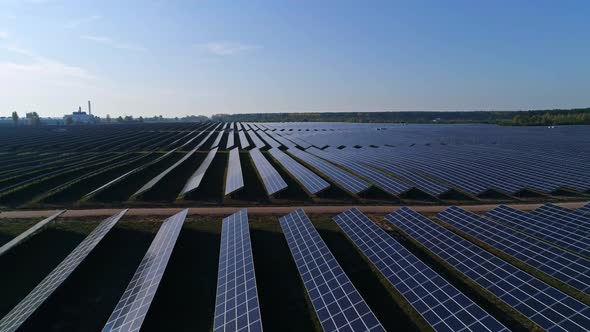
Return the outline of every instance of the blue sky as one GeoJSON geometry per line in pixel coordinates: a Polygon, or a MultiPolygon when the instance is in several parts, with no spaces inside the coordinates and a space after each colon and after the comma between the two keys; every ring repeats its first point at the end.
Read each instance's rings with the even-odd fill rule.
{"type": "Polygon", "coordinates": [[[37,110],[42,116],[60,116],[91,99],[97,115],[174,116],[223,113],[309,111],[496,110],[585,107],[590,106],[589,82],[590,70],[590,1],[519,1],[515,0],[477,1],[304,1],[174,1],[128,0],[124,1],[0,0],[0,115],[37,110]]]}

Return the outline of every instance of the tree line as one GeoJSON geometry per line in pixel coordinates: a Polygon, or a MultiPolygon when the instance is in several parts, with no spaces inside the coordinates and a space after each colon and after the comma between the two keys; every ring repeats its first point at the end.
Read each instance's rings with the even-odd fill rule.
{"type": "Polygon", "coordinates": [[[323,113],[319,112],[305,113],[263,113],[241,114],[217,114],[211,117],[213,121],[234,122],[343,122],[368,123],[439,123],[446,124],[469,123],[478,123],[521,126],[590,124],[590,107],[586,109],[526,111],[465,111],[443,112],[416,111],[412,112],[337,112],[323,113]]]}

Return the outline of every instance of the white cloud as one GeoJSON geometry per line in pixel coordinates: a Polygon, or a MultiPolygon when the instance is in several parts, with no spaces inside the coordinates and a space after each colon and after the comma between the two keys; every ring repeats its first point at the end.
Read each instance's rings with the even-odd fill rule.
{"type": "Polygon", "coordinates": [[[211,42],[203,44],[198,44],[197,46],[202,49],[203,49],[212,54],[220,56],[228,56],[235,55],[255,50],[261,48],[260,46],[240,43],[234,42],[211,42]]]}
{"type": "Polygon", "coordinates": [[[7,79],[7,82],[11,81],[41,80],[45,79],[54,80],[61,82],[71,81],[73,80],[77,82],[95,80],[95,76],[91,74],[86,70],[80,67],[68,65],[59,61],[38,55],[31,51],[14,46],[0,46],[0,50],[4,50],[11,53],[18,54],[28,61],[22,62],[16,62],[4,61],[0,62],[0,72],[4,73],[1,77],[7,79]]]}
{"type": "Polygon", "coordinates": [[[147,51],[144,47],[139,45],[121,42],[105,36],[95,36],[85,35],[80,38],[91,41],[107,46],[118,49],[134,51],[147,51]]]}
{"type": "Polygon", "coordinates": [[[9,34],[7,32],[1,31],[0,32],[0,40],[3,40],[8,38],[9,34]]]}
{"type": "Polygon", "coordinates": [[[93,15],[91,16],[84,17],[73,19],[71,20],[64,25],[65,28],[69,29],[73,29],[79,27],[79,26],[84,24],[88,24],[101,19],[102,17],[98,15],[93,15]]]}

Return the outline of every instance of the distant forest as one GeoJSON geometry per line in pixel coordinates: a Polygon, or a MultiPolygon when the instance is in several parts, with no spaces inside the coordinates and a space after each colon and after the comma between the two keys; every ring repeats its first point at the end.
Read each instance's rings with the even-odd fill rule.
{"type": "Polygon", "coordinates": [[[220,114],[212,116],[212,120],[217,121],[233,122],[237,121],[244,122],[346,122],[369,123],[442,123],[446,124],[459,123],[483,123],[504,125],[523,126],[590,124],[590,108],[583,109],[555,110],[513,111],[491,112],[487,111],[445,112],[355,112],[323,113],[264,113],[242,114],[220,114]]]}

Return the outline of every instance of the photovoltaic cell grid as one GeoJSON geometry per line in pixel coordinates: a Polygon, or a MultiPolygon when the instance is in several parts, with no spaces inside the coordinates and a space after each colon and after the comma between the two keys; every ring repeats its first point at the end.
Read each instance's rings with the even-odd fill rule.
{"type": "Polygon", "coordinates": [[[590,235],[590,217],[582,213],[563,208],[553,204],[546,204],[530,212],[538,216],[543,219],[545,223],[552,224],[580,235],[590,235]]]}
{"type": "Polygon", "coordinates": [[[235,143],[234,142],[235,136],[234,138],[234,133],[233,131],[229,131],[228,134],[228,139],[226,143],[226,149],[229,149],[233,147],[235,143]]]}
{"type": "Polygon", "coordinates": [[[223,129],[222,131],[219,132],[216,138],[212,144],[210,148],[214,148],[218,147],[224,133],[223,129]]]}
{"type": "Polygon", "coordinates": [[[5,332],[11,332],[17,330],[71,274],[121,218],[128,211],[125,210],[104,220],[45,278],[14,308],[0,321],[0,331],[5,332]]]}
{"type": "Polygon", "coordinates": [[[235,191],[244,187],[242,171],[240,160],[239,151],[237,147],[230,151],[228,161],[228,166],[226,178],[225,191],[225,196],[235,191]]]}
{"type": "Polygon", "coordinates": [[[257,135],[254,130],[250,130],[252,131],[247,131],[247,133],[254,144],[256,148],[262,148],[266,147],[266,145],[257,135]]]}
{"type": "Polygon", "coordinates": [[[404,207],[391,214],[387,215],[386,219],[452,266],[544,329],[550,331],[587,331],[590,326],[590,308],[560,291],[488,252],[410,209],[404,207]]]}
{"type": "Polygon", "coordinates": [[[590,215],[590,203],[576,210],[577,211],[585,214],[590,215]]]}
{"type": "Polygon", "coordinates": [[[319,176],[308,169],[280,150],[275,148],[269,150],[269,153],[292,175],[303,185],[308,192],[315,194],[328,188],[331,185],[325,181],[319,176]]]}
{"type": "Polygon", "coordinates": [[[302,209],[299,209],[278,219],[287,240],[288,245],[310,299],[324,331],[385,331],[370,309],[344,272],[302,209]]]}
{"type": "Polygon", "coordinates": [[[0,256],[7,252],[11,249],[16,246],[21,242],[39,230],[59,216],[65,212],[65,210],[62,210],[51,216],[39,222],[33,226],[17,236],[2,246],[0,248],[0,256]]]}
{"type": "Polygon", "coordinates": [[[263,155],[257,148],[250,150],[250,155],[259,174],[263,182],[266,192],[270,196],[278,192],[287,188],[287,185],[278,172],[263,155]]]}
{"type": "Polygon", "coordinates": [[[148,311],[164,273],[175,244],[179,235],[188,212],[187,208],[164,221],[146,253],[127,288],[101,332],[108,332],[139,331],[148,311]]]}
{"type": "Polygon", "coordinates": [[[132,195],[132,197],[141,195],[149,190],[165,177],[165,176],[171,172],[189,158],[196,152],[198,148],[194,148],[194,149],[187,153],[179,160],[168,168],[152,179],[142,187],[138,191],[132,195]]]}
{"type": "Polygon", "coordinates": [[[206,172],[214,158],[219,148],[214,148],[216,149],[211,150],[203,161],[199,167],[195,172],[189,179],[182,190],[179,196],[183,196],[190,192],[196,190],[199,186],[206,172]]]}
{"type": "Polygon", "coordinates": [[[213,332],[237,331],[252,332],[262,331],[261,318],[256,284],[256,280],[250,239],[247,210],[243,209],[238,212],[224,219],[222,226],[217,288],[213,332]]]}
{"type": "Polygon", "coordinates": [[[340,157],[333,153],[326,152],[322,150],[313,147],[305,151],[311,153],[319,157],[323,158],[341,166],[372,182],[386,192],[392,195],[399,195],[406,192],[412,187],[375,169],[364,165],[365,164],[358,163],[347,158],[340,157]]]}
{"type": "Polygon", "coordinates": [[[365,181],[347,172],[320,158],[299,149],[293,148],[286,151],[302,161],[321,172],[330,179],[341,187],[354,194],[358,194],[370,188],[372,186],[365,181]]]}
{"type": "Polygon", "coordinates": [[[555,225],[544,222],[542,218],[533,214],[524,212],[502,205],[485,213],[485,216],[519,230],[539,238],[546,240],[562,247],[583,255],[590,256],[590,237],[574,233],[555,225]]]}
{"type": "Polygon", "coordinates": [[[425,264],[358,210],[354,208],[340,214],[333,218],[336,223],[369,260],[427,322],[437,331],[508,331],[505,327],[425,264]]]}
{"type": "Polygon", "coordinates": [[[488,221],[472,213],[457,207],[451,207],[437,215],[437,218],[505,253],[542,271],[566,284],[571,286],[585,293],[590,295],[590,261],[584,259],[579,256],[529,236],[525,236],[501,224],[488,221]]]}
{"type": "Polygon", "coordinates": [[[249,141],[247,139],[244,131],[243,130],[239,130],[241,131],[238,131],[238,135],[241,149],[245,149],[249,147],[250,145],[249,141]]]}

